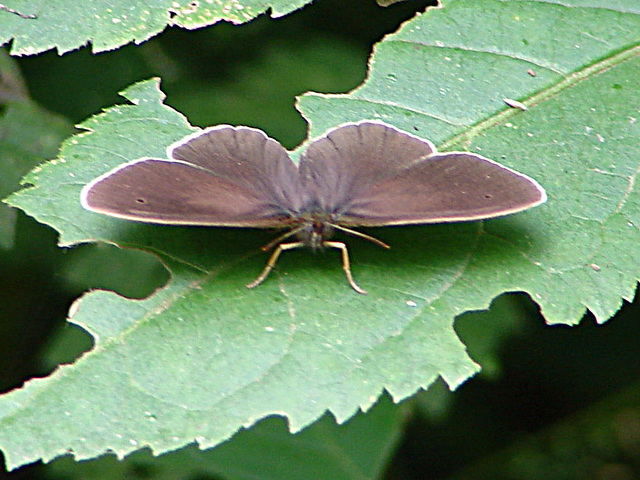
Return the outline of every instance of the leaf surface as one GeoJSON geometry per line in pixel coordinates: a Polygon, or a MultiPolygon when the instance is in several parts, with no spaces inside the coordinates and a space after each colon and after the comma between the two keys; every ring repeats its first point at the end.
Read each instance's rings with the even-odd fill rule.
{"type": "Polygon", "coordinates": [[[218,0],[214,1],[158,0],[131,1],[127,0],[88,0],[81,2],[70,0],[36,0],[27,2],[5,2],[6,6],[25,16],[35,16],[35,18],[25,18],[0,9],[0,45],[13,40],[11,51],[12,55],[31,55],[55,48],[61,54],[82,47],[91,41],[94,53],[114,49],[131,42],[138,44],[158,34],[168,26],[178,26],[190,29],[200,28],[222,20],[237,23],[247,22],[269,9],[276,18],[302,7],[309,0],[218,0]]]}
{"type": "Polygon", "coordinates": [[[346,480],[379,478],[401,434],[406,410],[395,406],[386,396],[368,412],[357,416],[338,428],[330,415],[326,414],[310,427],[294,435],[290,434],[283,418],[266,418],[247,431],[241,431],[230,441],[204,453],[193,446],[156,458],[147,450],[134,453],[121,462],[113,456],[108,456],[88,462],[77,463],[66,457],[53,462],[50,469],[54,477],[103,479],[128,478],[132,471],[152,471],[154,480],[210,477],[243,480],[256,479],[256,471],[263,480],[280,480],[284,478],[301,478],[319,480],[346,480]]]}

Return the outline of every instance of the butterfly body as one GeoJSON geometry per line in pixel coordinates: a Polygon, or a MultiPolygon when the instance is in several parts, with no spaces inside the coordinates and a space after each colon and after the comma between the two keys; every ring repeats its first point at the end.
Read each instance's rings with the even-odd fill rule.
{"type": "Polygon", "coordinates": [[[313,250],[322,250],[324,247],[323,242],[333,237],[334,229],[327,221],[322,219],[320,215],[316,215],[304,220],[302,224],[298,227],[299,231],[296,232],[296,237],[313,250]]]}

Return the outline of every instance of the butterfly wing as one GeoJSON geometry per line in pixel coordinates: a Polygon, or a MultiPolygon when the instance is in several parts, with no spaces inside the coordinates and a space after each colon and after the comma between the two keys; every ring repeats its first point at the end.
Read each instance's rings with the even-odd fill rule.
{"type": "Polygon", "coordinates": [[[340,127],[321,139],[318,145],[311,144],[300,168],[303,182],[310,183],[319,204],[325,202],[323,211],[334,215],[336,223],[347,226],[376,226],[451,222],[487,219],[521,211],[544,202],[547,198],[544,190],[535,180],[479,155],[464,152],[436,153],[432,144],[383,124],[362,123],[340,127]],[[361,139],[355,143],[347,143],[347,136],[356,136],[349,132],[343,136],[341,129],[358,130],[361,139]],[[425,144],[422,151],[427,153],[421,156],[420,142],[425,144]],[[358,170],[353,168],[354,164],[362,167],[358,170]]]}
{"type": "Polygon", "coordinates": [[[372,188],[381,181],[435,151],[435,147],[429,142],[407,134],[385,124],[377,122],[366,121],[361,123],[346,124],[329,131],[323,136],[311,142],[301,157],[299,165],[302,186],[307,196],[305,202],[308,208],[325,212],[344,213],[353,200],[372,188]]]}
{"type": "Polygon", "coordinates": [[[540,185],[531,178],[507,168],[479,155],[461,152],[430,155],[417,164],[404,169],[363,192],[352,200],[348,208],[340,219],[340,223],[347,225],[374,226],[454,222],[488,219],[518,212],[546,202],[546,194],[540,185]]]}
{"type": "Polygon", "coordinates": [[[168,148],[169,160],[145,158],[129,162],[94,180],[83,189],[81,197],[83,206],[87,209],[119,218],[160,224],[250,227],[270,227],[283,225],[295,215],[299,208],[300,198],[297,168],[281,145],[257,129],[224,125],[210,128],[189,136],[168,148]]]}

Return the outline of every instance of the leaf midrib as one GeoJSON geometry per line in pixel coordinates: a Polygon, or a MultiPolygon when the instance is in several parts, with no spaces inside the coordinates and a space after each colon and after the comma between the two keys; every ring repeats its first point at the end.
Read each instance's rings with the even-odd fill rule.
{"type": "MultiPolygon", "coordinates": [[[[530,107],[540,104],[564,90],[572,87],[615,66],[630,60],[636,56],[640,55],[640,45],[635,45],[607,58],[590,64],[568,75],[562,80],[524,99],[520,100],[525,106],[530,107]]],[[[518,114],[523,112],[518,109],[509,107],[470,127],[465,131],[438,145],[439,150],[446,151],[458,146],[469,143],[480,134],[518,114]]]]}

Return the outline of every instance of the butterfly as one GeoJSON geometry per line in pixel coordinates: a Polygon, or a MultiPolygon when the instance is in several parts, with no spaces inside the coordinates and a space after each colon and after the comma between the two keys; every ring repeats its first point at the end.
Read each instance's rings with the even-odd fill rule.
{"type": "Polygon", "coordinates": [[[283,251],[308,246],[314,249],[334,248],[341,251],[344,273],[355,292],[367,293],[353,280],[346,243],[330,240],[336,230],[360,237],[389,249],[387,244],[353,228],[474,221],[488,219],[522,211],[547,201],[545,191],[535,180],[480,155],[467,152],[439,153],[431,142],[381,122],[368,120],[340,125],[311,141],[295,165],[284,146],[260,130],[244,126],[217,125],[196,132],[169,146],[166,159],[142,158],[121,165],[90,182],[81,191],[81,204],[88,210],[118,218],[155,224],[286,229],[284,233],[262,249],[273,251],[262,273],[246,287],[253,288],[265,280],[283,251]]]}

